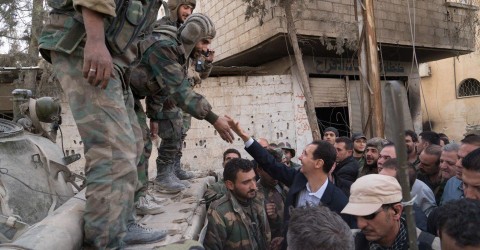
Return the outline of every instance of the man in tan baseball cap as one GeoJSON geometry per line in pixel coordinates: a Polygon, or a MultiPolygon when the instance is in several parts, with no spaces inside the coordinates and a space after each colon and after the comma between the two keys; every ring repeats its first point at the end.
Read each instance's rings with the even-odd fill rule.
{"type": "MultiPolygon", "coordinates": [[[[355,241],[356,249],[408,249],[408,240],[407,225],[405,220],[402,216],[403,207],[402,202],[402,189],[395,177],[376,174],[371,174],[359,178],[351,185],[351,194],[349,198],[349,202],[341,213],[353,215],[357,217],[357,225],[361,232],[357,233],[355,237],[355,241]]],[[[431,246],[439,243],[437,238],[437,242],[431,241],[434,237],[427,233],[421,232],[423,234],[427,234],[431,237],[420,237],[419,246],[431,246]],[[425,238],[429,238],[430,240],[421,240],[425,238]]]]}

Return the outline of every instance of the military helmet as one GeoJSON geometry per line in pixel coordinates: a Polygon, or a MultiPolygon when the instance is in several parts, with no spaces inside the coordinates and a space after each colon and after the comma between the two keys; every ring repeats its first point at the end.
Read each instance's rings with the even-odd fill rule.
{"type": "Polygon", "coordinates": [[[176,22],[177,22],[178,16],[178,8],[182,5],[189,5],[193,7],[194,10],[196,6],[196,0],[168,0],[168,1],[167,5],[170,12],[169,17],[171,21],[176,22]]]}
{"type": "Polygon", "coordinates": [[[185,50],[186,56],[189,56],[193,50],[196,44],[203,39],[212,39],[216,36],[216,31],[213,23],[209,17],[203,14],[196,13],[189,16],[185,22],[179,29],[179,37],[183,45],[185,50]]]}
{"type": "Polygon", "coordinates": [[[30,99],[30,114],[32,119],[37,118],[41,122],[47,123],[51,123],[57,121],[59,121],[61,112],[61,108],[59,103],[55,99],[51,97],[42,97],[37,99],[30,99]]]}

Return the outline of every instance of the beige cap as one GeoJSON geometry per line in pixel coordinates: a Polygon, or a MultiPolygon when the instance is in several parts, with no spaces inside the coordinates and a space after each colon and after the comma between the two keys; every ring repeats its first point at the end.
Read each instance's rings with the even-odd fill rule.
{"type": "Polygon", "coordinates": [[[396,178],[389,176],[377,174],[369,174],[371,175],[366,175],[359,178],[351,185],[351,192],[348,203],[341,213],[349,214],[357,216],[364,216],[369,215],[375,212],[384,204],[390,204],[400,202],[402,201],[402,190],[400,185],[396,178]]]}

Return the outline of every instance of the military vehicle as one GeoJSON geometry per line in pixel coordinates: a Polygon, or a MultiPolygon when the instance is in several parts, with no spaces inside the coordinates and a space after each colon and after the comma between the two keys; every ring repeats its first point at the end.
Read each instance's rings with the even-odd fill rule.
{"type": "Polygon", "coordinates": [[[69,171],[67,165],[79,159],[80,155],[71,155],[67,156],[55,142],[56,138],[56,132],[61,121],[59,103],[51,97],[44,97],[37,99],[32,98],[32,93],[28,90],[17,89],[12,92],[13,108],[13,120],[0,119],[0,242],[7,243],[14,240],[32,225],[42,220],[74,195],[74,188],[79,191],[82,187],[76,181],[78,176],[69,171]]]}
{"type": "MultiPolygon", "coordinates": [[[[11,94],[13,120],[0,119],[0,249],[81,249],[83,242],[83,213],[85,205],[85,197],[83,187],[84,178],[70,171],[67,166],[81,157],[77,154],[65,155],[70,150],[64,150],[55,143],[61,122],[60,106],[56,100],[50,97],[33,98],[30,90],[16,89],[11,94]]],[[[193,178],[191,187],[181,193],[168,195],[150,192],[163,205],[165,212],[161,214],[137,217],[138,222],[148,227],[168,229],[169,234],[165,240],[154,244],[130,246],[126,249],[149,249],[184,240],[202,241],[203,236],[201,230],[205,228],[206,207],[202,199],[208,183],[214,182],[214,177],[193,178]]]]}

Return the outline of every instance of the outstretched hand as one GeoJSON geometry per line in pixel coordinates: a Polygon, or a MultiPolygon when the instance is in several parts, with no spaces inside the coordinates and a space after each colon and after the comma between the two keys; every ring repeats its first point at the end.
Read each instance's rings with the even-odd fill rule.
{"type": "Polygon", "coordinates": [[[229,119],[228,122],[228,123],[231,128],[243,141],[247,141],[250,137],[240,126],[239,122],[234,120],[230,117],[226,115],[224,116],[229,119]]]}
{"type": "Polygon", "coordinates": [[[227,117],[229,116],[225,116],[223,117],[219,117],[215,122],[213,125],[214,127],[217,131],[222,139],[230,143],[233,143],[234,137],[234,136],[230,129],[230,126],[229,126],[231,118],[227,117]]]}

